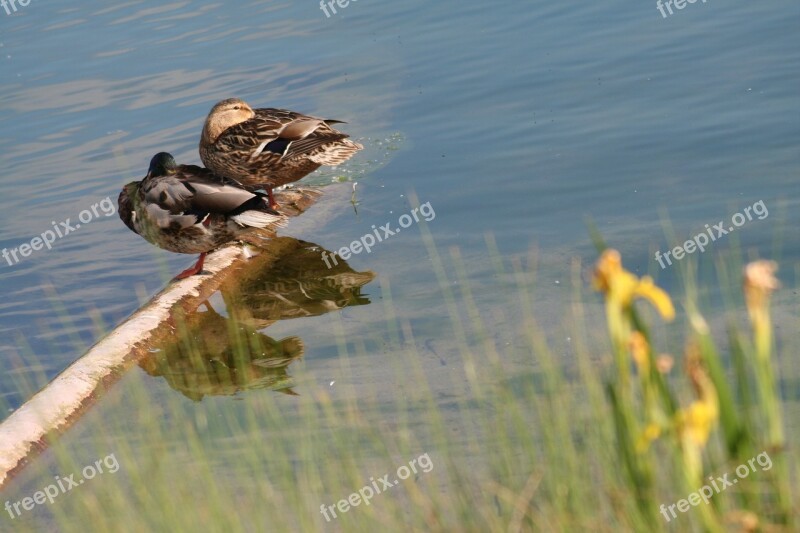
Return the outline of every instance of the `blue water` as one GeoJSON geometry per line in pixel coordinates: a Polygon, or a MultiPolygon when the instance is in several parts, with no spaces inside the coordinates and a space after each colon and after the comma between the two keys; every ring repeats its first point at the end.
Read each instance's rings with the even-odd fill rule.
{"type": "MultiPolygon", "coordinates": [[[[26,242],[108,197],[115,201],[122,184],[143,176],[150,156],[165,149],[182,162],[199,164],[196,147],[203,119],[215,101],[236,95],[255,106],[285,107],[349,122],[342,128],[368,147],[345,166],[309,177],[308,183],[325,184],[341,177],[358,183],[359,214],[346,201],[335,219],[296,235],[333,250],[409,210],[409,193],[436,209],[428,228],[448,269],[452,246],[459,248],[481,307],[517,298],[510,285],[498,283],[484,238],[491,233],[508,260],[536,248],[546,286],[568,281],[572,257],[590,265],[595,257],[585,221],[589,218],[636,272],[655,272],[667,288],[677,284],[677,268],[660,269],[652,254],[672,247],[661,225],[667,217],[681,242],[762,199],[770,215],[747,223],[698,258],[708,264],[736,243],[755,256],[780,258],[784,284],[793,288],[800,251],[797,229],[800,122],[800,4],[786,0],[694,3],[664,19],[653,2],[527,2],[485,3],[360,0],[327,19],[316,1],[223,3],[207,1],[105,3],[34,0],[11,16],[0,10],[0,206],[0,247],[10,249],[26,242]]],[[[16,385],[25,375],[40,384],[58,373],[194,259],[156,250],[102,210],[91,222],[13,265],[0,258],[0,393],[12,409],[27,398],[16,385]]],[[[433,261],[417,227],[349,261],[354,270],[374,270],[379,277],[364,289],[376,297],[389,279],[399,315],[426,329],[431,344],[446,352],[449,340],[434,327],[446,313],[433,261]]],[[[303,330],[307,362],[336,356],[335,345],[325,334],[331,323],[324,317],[275,325],[281,337],[303,330]]],[[[343,313],[353,335],[385,321],[384,307],[372,304],[343,313]]],[[[568,303],[569,291],[549,295],[568,303]]]]}

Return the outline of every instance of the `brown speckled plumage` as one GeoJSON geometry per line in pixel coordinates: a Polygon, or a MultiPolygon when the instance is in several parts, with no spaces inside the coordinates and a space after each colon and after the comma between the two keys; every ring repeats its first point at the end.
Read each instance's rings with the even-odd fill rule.
{"type": "Polygon", "coordinates": [[[217,174],[237,181],[248,188],[275,187],[296,181],[324,165],[336,166],[346,161],[364,147],[348,139],[348,135],[335,129],[331,125],[340,121],[322,119],[287,110],[270,108],[252,110],[243,100],[229,99],[216,104],[209,114],[204,127],[199,148],[200,156],[205,166],[217,174]]]}

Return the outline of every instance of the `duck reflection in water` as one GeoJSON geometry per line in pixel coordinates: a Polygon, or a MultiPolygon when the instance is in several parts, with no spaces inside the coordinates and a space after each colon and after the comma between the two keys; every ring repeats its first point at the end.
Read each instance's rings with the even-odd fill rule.
{"type": "Polygon", "coordinates": [[[360,290],[376,276],[371,272],[354,272],[343,260],[335,269],[328,269],[320,259],[322,248],[310,243],[286,237],[271,240],[264,251],[226,279],[219,290],[226,307],[227,317],[220,314],[206,301],[198,311],[187,316],[176,325],[176,336],[138,364],[149,374],[164,377],[171,387],[193,400],[200,401],[205,395],[234,395],[242,391],[264,389],[295,395],[292,378],[287,371],[289,364],[304,354],[304,342],[294,335],[278,341],[259,331],[280,320],[320,315],[349,306],[365,305],[371,302],[360,290]]]}

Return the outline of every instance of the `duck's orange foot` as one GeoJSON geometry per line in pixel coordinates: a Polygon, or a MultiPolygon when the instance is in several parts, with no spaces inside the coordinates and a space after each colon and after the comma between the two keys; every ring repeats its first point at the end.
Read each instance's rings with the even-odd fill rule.
{"type": "Polygon", "coordinates": [[[184,279],[202,272],[205,258],[208,253],[202,253],[194,266],[183,271],[177,275],[174,279],[179,280],[184,279]]]}

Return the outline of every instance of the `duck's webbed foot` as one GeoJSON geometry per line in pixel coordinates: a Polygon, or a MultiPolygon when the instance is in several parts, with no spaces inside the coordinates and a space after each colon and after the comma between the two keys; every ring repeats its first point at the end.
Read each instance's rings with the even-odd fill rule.
{"type": "Polygon", "coordinates": [[[177,275],[174,279],[179,280],[198,274],[202,272],[205,258],[207,254],[206,252],[201,253],[197,261],[194,266],[183,271],[177,275]]]}

